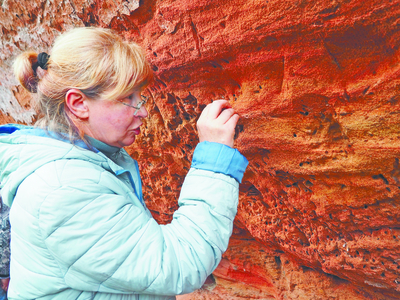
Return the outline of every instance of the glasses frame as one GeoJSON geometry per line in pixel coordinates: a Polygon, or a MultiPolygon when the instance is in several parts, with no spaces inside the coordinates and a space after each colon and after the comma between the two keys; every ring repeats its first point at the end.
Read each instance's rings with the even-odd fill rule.
{"type": "Polygon", "coordinates": [[[126,106],[128,106],[135,109],[134,116],[136,116],[139,111],[144,104],[148,101],[149,97],[142,95],[140,95],[142,100],[136,105],[138,106],[134,106],[126,103],[121,100],[117,99],[113,99],[113,100],[122,104],[126,106]]]}

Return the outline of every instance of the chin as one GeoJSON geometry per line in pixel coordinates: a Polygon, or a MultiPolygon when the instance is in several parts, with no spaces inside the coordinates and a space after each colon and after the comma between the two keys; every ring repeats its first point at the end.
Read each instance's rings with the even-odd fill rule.
{"type": "Polygon", "coordinates": [[[121,141],[120,145],[123,147],[126,147],[131,145],[136,141],[134,140],[136,139],[134,135],[132,139],[132,137],[126,138],[122,141],[121,141]]]}

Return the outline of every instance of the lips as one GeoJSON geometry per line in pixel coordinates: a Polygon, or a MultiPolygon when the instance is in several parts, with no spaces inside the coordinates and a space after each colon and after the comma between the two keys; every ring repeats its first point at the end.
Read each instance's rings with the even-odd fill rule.
{"type": "Polygon", "coordinates": [[[132,131],[135,135],[139,135],[141,131],[140,128],[140,127],[142,124],[137,127],[138,128],[132,129],[132,131]]]}
{"type": "Polygon", "coordinates": [[[140,128],[136,128],[138,129],[134,129],[130,131],[132,132],[136,135],[139,135],[140,133],[140,128]]]}

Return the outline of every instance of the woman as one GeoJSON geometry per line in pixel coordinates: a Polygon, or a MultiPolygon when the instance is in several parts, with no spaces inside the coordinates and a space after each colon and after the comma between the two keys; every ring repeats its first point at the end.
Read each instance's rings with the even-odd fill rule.
{"type": "Polygon", "coordinates": [[[183,184],[179,200],[179,206],[170,225],[160,225],[152,218],[143,201],[138,165],[122,147],[132,144],[140,131],[142,121],[148,114],[142,92],[151,79],[150,68],[141,50],[136,44],[124,42],[109,29],[79,28],[64,34],[57,38],[50,54],[23,53],[16,60],[14,70],[23,87],[37,95],[37,106],[41,116],[35,127],[8,125],[0,127],[0,175],[2,200],[10,207],[11,237],[11,277],[8,299],[175,299],[174,295],[188,293],[201,287],[207,276],[215,269],[227,247],[238,202],[238,185],[248,162],[233,146],[234,129],[239,117],[225,100],[216,101],[205,108],[198,121],[199,143],[194,152],[192,166],[183,184]]]}

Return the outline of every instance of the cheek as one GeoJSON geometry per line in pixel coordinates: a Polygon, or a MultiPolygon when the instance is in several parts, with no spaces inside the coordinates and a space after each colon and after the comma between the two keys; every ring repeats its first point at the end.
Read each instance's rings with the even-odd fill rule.
{"type": "Polygon", "coordinates": [[[126,110],[121,110],[123,111],[111,112],[107,117],[107,122],[112,126],[118,129],[124,129],[129,128],[133,121],[133,114],[126,110]]]}
{"type": "Polygon", "coordinates": [[[133,113],[131,109],[122,105],[123,104],[119,105],[112,102],[104,102],[97,107],[97,111],[95,113],[97,117],[97,127],[102,128],[106,130],[115,131],[114,134],[121,132],[129,128],[133,121],[133,113]]]}

